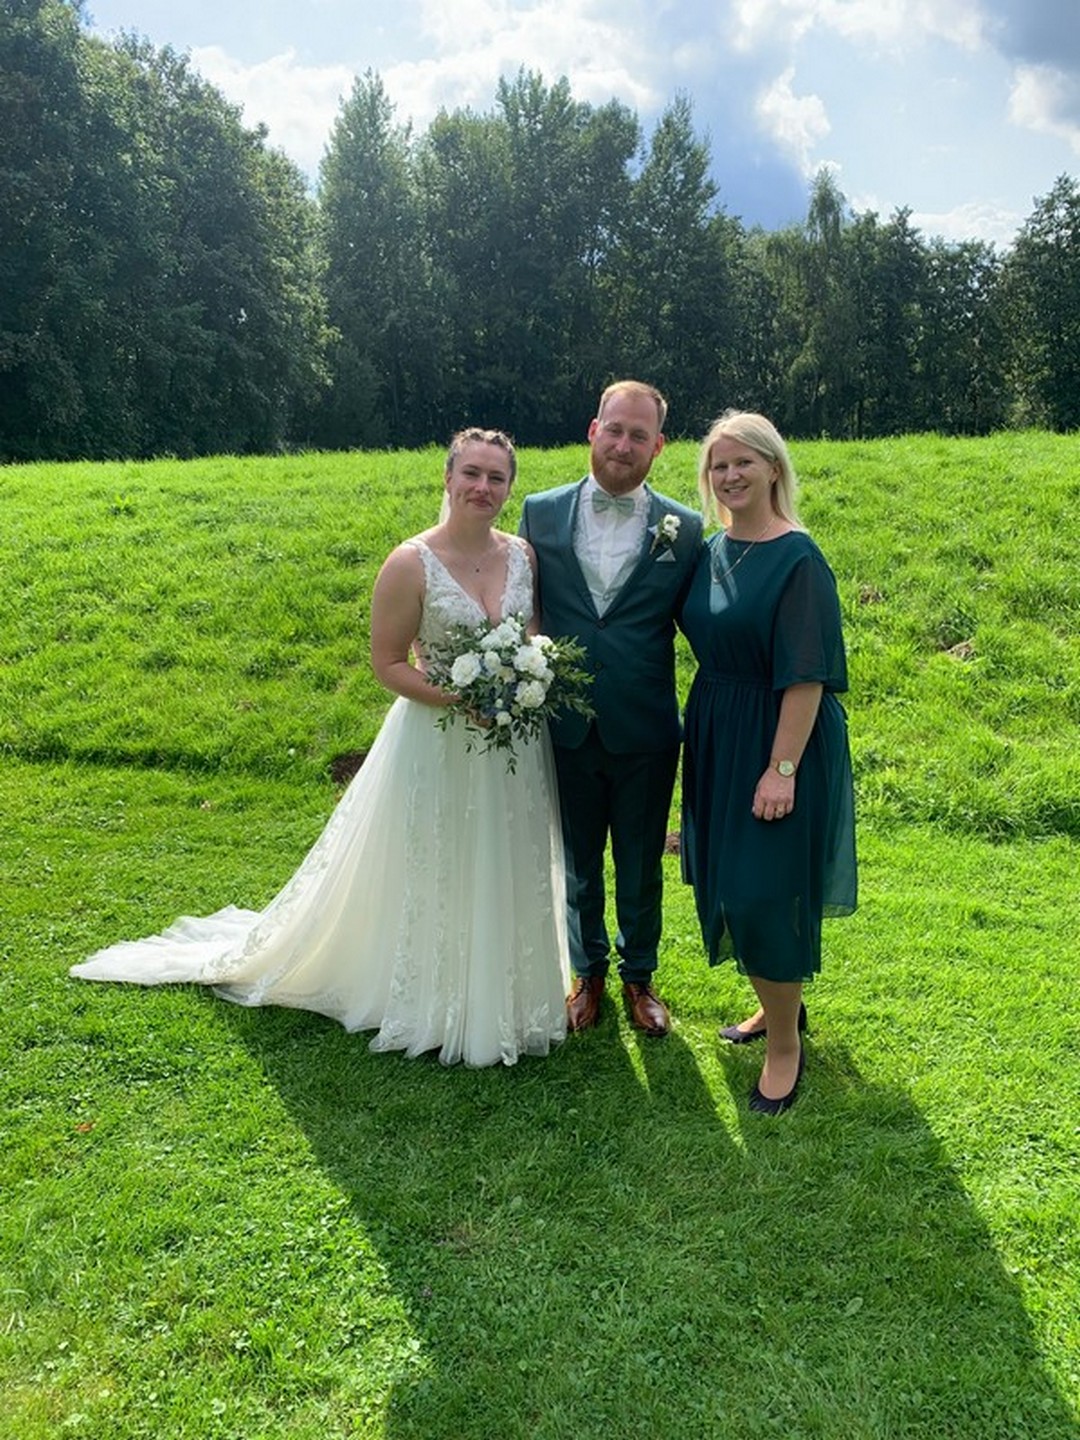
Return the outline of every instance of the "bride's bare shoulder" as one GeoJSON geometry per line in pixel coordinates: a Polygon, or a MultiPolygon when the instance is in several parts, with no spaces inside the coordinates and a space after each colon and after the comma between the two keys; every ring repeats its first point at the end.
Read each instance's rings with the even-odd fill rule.
{"type": "Polygon", "coordinates": [[[418,588],[422,586],[424,568],[421,548],[417,541],[423,541],[424,536],[416,536],[402,542],[387,556],[379,570],[375,583],[376,589],[383,592],[400,590],[404,588],[418,588]]]}

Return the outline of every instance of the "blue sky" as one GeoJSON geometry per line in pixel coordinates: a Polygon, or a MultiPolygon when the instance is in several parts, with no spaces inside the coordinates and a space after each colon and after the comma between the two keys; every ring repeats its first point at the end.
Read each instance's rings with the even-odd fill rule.
{"type": "Polygon", "coordinates": [[[1080,175],[1080,15],[1074,0],[647,0],[231,0],[83,0],[88,28],[104,36],[130,30],[189,54],[196,69],[242,108],[247,124],[266,123],[270,138],[314,178],[341,100],[368,68],[380,73],[400,120],[422,131],[440,108],[491,110],[498,78],[526,66],[552,82],[566,75],[576,98],[598,104],[617,97],[636,111],[647,136],[663,109],[680,90],[691,98],[697,131],[708,137],[722,205],[745,222],[772,228],[804,218],[809,179],[828,165],[852,208],[887,216],[905,206],[923,235],[1008,243],[1060,174],[1080,175]]]}

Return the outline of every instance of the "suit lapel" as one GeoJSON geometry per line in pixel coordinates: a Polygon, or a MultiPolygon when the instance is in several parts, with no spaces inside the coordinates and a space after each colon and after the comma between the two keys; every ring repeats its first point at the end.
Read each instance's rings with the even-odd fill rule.
{"type": "Polygon", "coordinates": [[[563,551],[570,576],[584,603],[596,614],[596,609],[594,600],[582,570],[575,549],[574,540],[578,511],[587,477],[570,493],[562,510],[558,540],[563,551]]]}

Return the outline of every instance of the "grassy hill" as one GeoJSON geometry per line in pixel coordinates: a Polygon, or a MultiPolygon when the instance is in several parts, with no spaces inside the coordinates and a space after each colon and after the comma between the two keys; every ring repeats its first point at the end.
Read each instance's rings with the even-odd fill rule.
{"type": "MultiPolygon", "coordinates": [[[[431,452],[101,465],[27,466],[0,471],[5,528],[0,544],[5,580],[0,625],[0,751],[13,756],[270,776],[325,774],[335,755],[369,745],[388,701],[367,666],[367,610],[374,574],[392,544],[433,522],[438,506],[441,456],[431,452]]],[[[794,448],[803,483],[805,517],[833,564],[841,588],[852,673],[851,719],[862,811],[865,818],[925,821],[992,838],[1080,833],[1080,780],[1073,756],[1080,713],[1080,575],[1075,542],[1080,480],[1073,438],[1032,433],[966,441],[919,437],[860,444],[807,443],[794,448]]],[[[524,453],[507,523],[514,526],[522,495],[581,474],[587,457],[582,448],[524,453]]],[[[693,502],[695,448],[673,443],[659,457],[656,484],[693,502]]]]}
{"type": "MultiPolygon", "coordinates": [[[[826,1437],[830,1440],[1056,1440],[1080,1436],[1080,1149],[1076,985],[1080,587],[1076,551],[1080,472],[1074,437],[1034,434],[794,445],[806,519],[836,571],[845,615],[860,826],[861,909],[826,928],[825,972],[811,990],[806,1094],[779,1123],[747,1115],[744,1098],[761,1062],[715,1040],[749,1003],[744,981],[703,964],[690,897],[670,859],[660,982],[677,1027],[660,1045],[637,1036],[610,1000],[600,1028],[513,1070],[474,1072],[379,1055],[319,1016],[232,1008],[199,989],[89,986],[67,979],[67,966],[101,944],[231,902],[262,905],[292,871],[333,807],[335,761],[369,745],[389,701],[367,672],[369,590],[383,554],[438,513],[439,452],[0,468],[0,1107],[0,1412],[11,1440],[407,1438],[419,1440],[826,1437]]],[[[523,454],[508,526],[525,492],[578,476],[585,447],[523,454]]],[[[657,487],[693,503],[695,447],[670,444],[653,469],[657,487]]]]}

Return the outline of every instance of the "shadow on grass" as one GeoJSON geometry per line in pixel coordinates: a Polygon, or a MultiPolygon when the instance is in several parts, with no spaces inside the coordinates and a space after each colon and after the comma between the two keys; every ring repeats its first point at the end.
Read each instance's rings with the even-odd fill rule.
{"type": "Polygon", "coordinates": [[[703,1027],[687,1027],[659,1044],[625,1031],[607,1001],[600,1029],[571,1039],[546,1060],[483,1071],[445,1070],[434,1060],[370,1055],[364,1042],[310,1016],[225,1009],[380,1255],[415,1337],[418,1352],[388,1397],[383,1434],[403,1440],[469,1440],[473,1437],[733,1437],[924,1437],[928,1440],[1077,1440],[1076,1419],[1043,1371],[1021,1295],[928,1125],[901,1090],[866,1086],[842,1046],[812,1042],[801,1105],[779,1121],[749,1115],[744,1102],[761,1057],[718,1046],[703,1027]]]}

